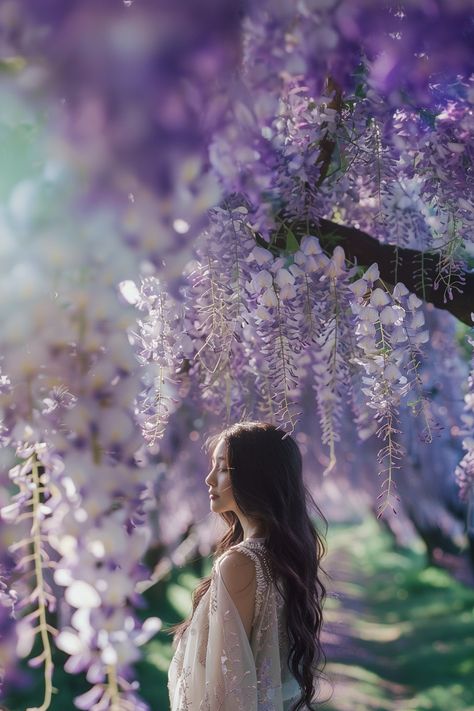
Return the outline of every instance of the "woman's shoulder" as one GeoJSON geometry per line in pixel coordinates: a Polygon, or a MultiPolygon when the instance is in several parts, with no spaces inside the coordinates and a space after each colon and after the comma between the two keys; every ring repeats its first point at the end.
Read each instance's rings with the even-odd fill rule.
{"type": "Polygon", "coordinates": [[[272,580],[269,552],[265,543],[264,539],[247,539],[233,545],[222,554],[217,561],[220,567],[224,566],[224,571],[228,571],[232,572],[232,569],[240,568],[245,575],[246,571],[254,570],[259,588],[272,580]]]}
{"type": "Polygon", "coordinates": [[[238,549],[231,549],[222,558],[219,568],[219,576],[237,608],[245,624],[250,625],[252,621],[256,596],[258,587],[256,567],[253,561],[238,549]]]}
{"type": "Polygon", "coordinates": [[[265,607],[264,603],[272,589],[272,580],[269,563],[267,557],[267,549],[263,542],[252,539],[247,539],[230,547],[220,555],[216,562],[215,577],[215,583],[221,581],[236,603],[243,599],[251,600],[254,608],[253,623],[257,621],[262,611],[265,607]]]}

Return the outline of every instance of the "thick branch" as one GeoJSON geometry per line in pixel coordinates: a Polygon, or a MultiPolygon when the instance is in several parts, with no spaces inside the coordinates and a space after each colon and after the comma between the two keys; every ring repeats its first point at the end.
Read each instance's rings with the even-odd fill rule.
{"type": "MultiPolygon", "coordinates": [[[[374,261],[378,264],[381,278],[387,283],[394,285],[396,281],[403,282],[409,290],[425,301],[437,307],[448,311],[465,324],[472,325],[471,314],[474,309],[474,272],[463,271],[465,282],[462,293],[453,292],[453,299],[444,302],[444,290],[441,285],[436,291],[433,287],[438,269],[439,255],[435,253],[422,253],[416,250],[396,247],[392,245],[383,244],[363,231],[327,220],[321,219],[318,226],[313,225],[314,233],[319,237],[322,248],[328,252],[332,252],[337,243],[342,246],[347,258],[362,266],[370,266],[374,261]],[[424,289],[420,281],[420,277],[416,272],[421,267],[422,259],[425,276],[424,289]]],[[[307,233],[307,225],[302,225],[301,234],[307,233]]]]}

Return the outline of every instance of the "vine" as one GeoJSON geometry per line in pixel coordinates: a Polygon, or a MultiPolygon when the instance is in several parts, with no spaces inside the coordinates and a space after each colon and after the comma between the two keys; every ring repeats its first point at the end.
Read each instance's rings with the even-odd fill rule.
{"type": "Polygon", "coordinates": [[[20,578],[26,581],[31,573],[34,580],[31,592],[18,605],[19,610],[31,605],[34,609],[21,618],[23,625],[29,626],[29,644],[25,644],[24,653],[25,657],[29,654],[36,638],[40,639],[42,651],[28,662],[31,666],[43,666],[44,691],[43,700],[40,706],[28,709],[27,711],[47,711],[50,707],[53,695],[57,691],[53,686],[54,665],[50,638],[58,635],[58,630],[51,625],[47,617],[48,610],[55,610],[56,601],[50,586],[45,580],[44,569],[55,569],[56,563],[51,560],[46,548],[48,537],[43,528],[43,522],[51,512],[51,499],[59,496],[59,492],[55,487],[46,468],[40,458],[45,451],[45,445],[38,444],[33,447],[26,447],[18,453],[26,457],[22,463],[14,467],[10,472],[10,477],[19,489],[13,504],[2,509],[1,515],[4,520],[19,523],[23,521],[31,521],[31,527],[27,536],[9,547],[12,553],[25,549],[32,551],[20,557],[17,563],[17,570],[20,578]]]}

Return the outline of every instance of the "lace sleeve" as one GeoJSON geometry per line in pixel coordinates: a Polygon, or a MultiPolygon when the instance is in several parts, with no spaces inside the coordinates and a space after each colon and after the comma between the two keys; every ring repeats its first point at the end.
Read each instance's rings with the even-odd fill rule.
{"type": "Polygon", "coordinates": [[[248,637],[238,610],[224,582],[218,561],[213,572],[209,611],[209,632],[206,659],[204,696],[199,711],[257,711],[257,681],[255,663],[248,637]]]}
{"type": "Polygon", "coordinates": [[[271,579],[271,575],[267,560],[263,554],[261,546],[252,547],[252,542],[246,541],[233,546],[233,550],[237,551],[249,557],[252,561],[255,569],[256,579],[255,601],[253,621],[252,625],[254,628],[256,620],[260,617],[263,602],[266,596],[269,582],[271,579]]]}

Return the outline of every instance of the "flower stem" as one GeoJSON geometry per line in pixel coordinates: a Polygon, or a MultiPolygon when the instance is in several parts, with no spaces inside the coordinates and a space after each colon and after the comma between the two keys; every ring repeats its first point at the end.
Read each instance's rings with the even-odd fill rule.
{"type": "Polygon", "coordinates": [[[118,684],[116,669],[115,665],[107,665],[107,684],[108,694],[110,698],[111,702],[111,711],[120,711],[120,694],[118,684]]]}
{"type": "Polygon", "coordinates": [[[34,563],[36,582],[38,593],[38,604],[39,630],[43,647],[44,669],[44,679],[45,685],[44,698],[42,704],[34,711],[47,711],[51,704],[53,689],[52,683],[53,667],[52,653],[48,631],[48,625],[46,617],[46,602],[41,552],[42,540],[40,525],[40,487],[39,464],[37,458],[33,456],[31,475],[32,480],[33,522],[32,531],[34,563]]]}

